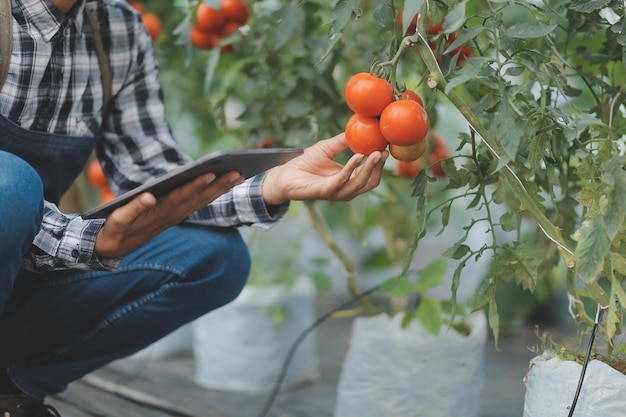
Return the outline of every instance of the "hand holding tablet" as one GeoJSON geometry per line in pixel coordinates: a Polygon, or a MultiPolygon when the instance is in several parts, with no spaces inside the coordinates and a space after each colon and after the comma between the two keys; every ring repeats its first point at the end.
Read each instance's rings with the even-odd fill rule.
{"type": "Polygon", "coordinates": [[[218,176],[231,171],[238,171],[244,178],[249,178],[276,166],[284,163],[302,154],[304,149],[296,148],[268,148],[266,149],[247,149],[224,151],[217,151],[210,153],[199,159],[176,169],[150,182],[125,193],[106,203],[85,212],[80,216],[85,219],[105,218],[115,209],[126,204],[138,195],[144,192],[150,192],[157,198],[179,187],[203,174],[212,172],[218,176]]]}

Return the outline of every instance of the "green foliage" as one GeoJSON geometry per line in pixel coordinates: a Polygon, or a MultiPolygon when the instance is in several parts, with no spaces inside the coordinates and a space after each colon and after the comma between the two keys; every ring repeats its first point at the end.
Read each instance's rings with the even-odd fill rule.
{"type": "Polygon", "coordinates": [[[419,280],[410,279],[414,255],[432,237],[448,229],[455,212],[467,213],[466,223],[443,256],[459,263],[454,272],[450,301],[453,306],[465,267],[478,258],[491,257],[494,263],[476,295],[472,308],[488,310],[490,325],[497,337],[500,326],[496,297],[498,286],[511,282],[530,294],[562,266],[578,322],[592,324],[589,312],[581,306],[591,302],[610,306],[603,332],[610,354],[624,349],[611,343],[621,330],[626,251],[626,195],[625,154],[626,116],[623,88],[626,83],[626,15],[623,2],[612,0],[571,1],[549,0],[543,2],[470,0],[431,1],[425,0],[251,1],[252,17],[249,25],[232,38],[233,53],[193,50],[187,38],[196,1],[146,2],[164,17],[164,35],[156,44],[172,120],[191,120],[189,128],[202,144],[199,148],[260,146],[267,137],[277,146],[306,146],[342,131],[349,114],[343,95],[343,85],[353,73],[371,70],[389,79],[398,89],[405,86],[420,92],[435,131],[450,128],[448,119],[440,120],[442,108],[451,105],[464,120],[447,139],[454,156],[443,164],[447,179],[438,179],[424,169],[412,182],[398,177],[391,158],[379,189],[348,204],[315,204],[324,221],[314,222],[344,265],[349,288],[355,292],[355,267],[333,238],[336,231],[347,232],[365,247],[368,234],[381,229],[386,240],[383,248],[368,248],[372,254],[366,266],[380,271],[397,266],[401,271],[383,285],[390,296],[409,300],[407,322],[420,315],[431,330],[438,329],[445,314],[443,304],[424,297],[424,288],[434,286],[436,274],[422,269],[419,280]],[[436,23],[445,18],[442,33],[428,33],[427,19],[418,19],[418,35],[403,37],[395,17],[403,8],[402,28],[407,28],[416,12],[436,23]],[[481,246],[475,247],[466,238],[475,227],[488,228],[481,246]],[[471,48],[472,55],[463,59],[453,52],[459,47],[471,48]],[[228,114],[231,104],[240,109],[234,117],[228,114]]]}

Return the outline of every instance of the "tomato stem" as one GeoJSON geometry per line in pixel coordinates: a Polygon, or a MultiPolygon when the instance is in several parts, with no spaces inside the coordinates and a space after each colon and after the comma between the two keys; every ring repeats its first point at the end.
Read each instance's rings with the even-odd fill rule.
{"type": "Polygon", "coordinates": [[[391,60],[378,63],[376,65],[378,68],[389,67],[389,74],[387,77],[387,79],[390,83],[394,89],[394,93],[399,93],[398,88],[396,81],[396,68],[398,63],[403,55],[406,51],[407,47],[412,46],[413,43],[410,36],[406,36],[408,37],[403,38],[401,43],[391,60]]]}
{"type": "MultiPolygon", "coordinates": [[[[343,266],[346,275],[347,289],[353,298],[359,298],[360,294],[356,287],[354,263],[340,247],[334,239],[329,227],[320,213],[314,201],[306,201],[305,206],[311,218],[314,229],[318,232],[329,249],[335,254],[343,266]]],[[[372,311],[373,307],[368,303],[366,299],[360,298],[361,308],[365,311],[372,311]]]]}

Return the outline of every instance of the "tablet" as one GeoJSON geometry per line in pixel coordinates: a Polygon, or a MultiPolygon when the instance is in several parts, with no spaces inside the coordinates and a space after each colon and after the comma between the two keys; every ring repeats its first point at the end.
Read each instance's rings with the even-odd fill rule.
{"type": "Polygon", "coordinates": [[[217,151],[208,154],[188,164],[175,169],[147,183],[125,193],[108,202],[80,214],[83,219],[105,218],[115,209],[126,204],[140,193],[147,192],[153,193],[157,198],[205,173],[214,172],[217,176],[232,171],[237,171],[247,179],[271,168],[282,164],[302,154],[304,149],[298,148],[264,148],[260,149],[248,149],[217,151]]]}

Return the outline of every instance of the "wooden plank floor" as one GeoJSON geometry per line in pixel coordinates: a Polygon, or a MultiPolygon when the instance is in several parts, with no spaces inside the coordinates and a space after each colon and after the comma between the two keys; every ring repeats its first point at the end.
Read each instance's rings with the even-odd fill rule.
{"type": "MultiPolygon", "coordinates": [[[[260,417],[269,398],[269,393],[254,394],[235,392],[223,392],[205,389],[194,382],[194,362],[190,354],[163,360],[130,358],[115,362],[80,381],[73,383],[66,392],[50,399],[49,403],[55,406],[64,417],[165,417],[169,416],[190,417],[260,417]]],[[[351,321],[347,319],[335,319],[322,324],[316,331],[320,365],[320,380],[278,393],[264,417],[333,417],[336,389],[345,347],[350,331],[351,321]]],[[[527,347],[538,343],[532,328],[523,328],[515,333],[502,338],[498,350],[491,339],[487,344],[486,379],[482,401],[483,405],[482,417],[519,417],[523,410],[524,388],[522,380],[533,354],[527,347]]]]}

